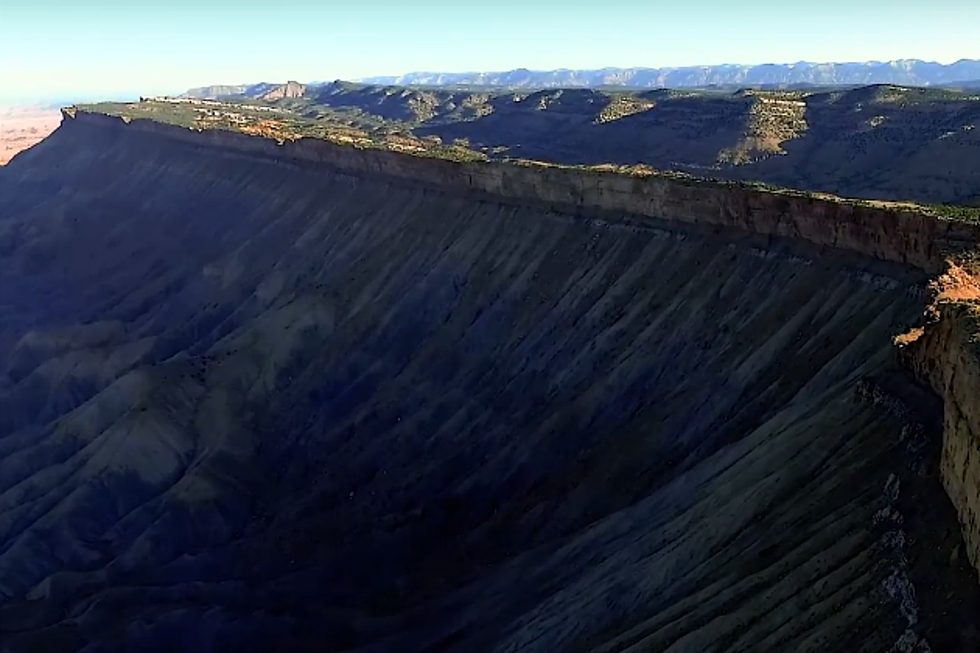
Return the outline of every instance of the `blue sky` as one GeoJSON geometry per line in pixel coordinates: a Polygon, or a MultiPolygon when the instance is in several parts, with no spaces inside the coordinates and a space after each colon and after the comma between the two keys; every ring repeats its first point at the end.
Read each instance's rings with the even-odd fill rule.
{"type": "Polygon", "coordinates": [[[942,0],[913,4],[907,0],[742,0],[603,1],[555,0],[349,0],[345,2],[301,0],[198,0],[0,0],[0,91],[6,98],[177,92],[198,84],[349,78],[423,70],[444,71],[662,66],[810,61],[853,61],[918,58],[943,62],[980,57],[980,0],[942,0]]]}

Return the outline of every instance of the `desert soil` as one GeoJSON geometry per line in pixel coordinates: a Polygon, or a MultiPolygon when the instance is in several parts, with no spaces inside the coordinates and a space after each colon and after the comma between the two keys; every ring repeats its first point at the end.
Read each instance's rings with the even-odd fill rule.
{"type": "Polygon", "coordinates": [[[0,165],[6,165],[17,153],[30,147],[42,140],[58,126],[60,119],[60,112],[54,109],[35,107],[0,107],[0,165]]]}

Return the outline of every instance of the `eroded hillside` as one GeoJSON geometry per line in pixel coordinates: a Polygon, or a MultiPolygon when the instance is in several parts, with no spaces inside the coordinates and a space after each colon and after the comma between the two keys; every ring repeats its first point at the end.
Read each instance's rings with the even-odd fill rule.
{"type": "Polygon", "coordinates": [[[968,521],[973,500],[950,502],[941,485],[944,403],[900,368],[891,339],[921,325],[931,277],[976,242],[976,227],[905,209],[871,207],[678,179],[440,160],[305,141],[288,143],[80,114],[0,174],[0,648],[14,651],[138,650],[495,651],[970,651],[980,640],[972,625],[980,595],[956,514],[968,521]]]}

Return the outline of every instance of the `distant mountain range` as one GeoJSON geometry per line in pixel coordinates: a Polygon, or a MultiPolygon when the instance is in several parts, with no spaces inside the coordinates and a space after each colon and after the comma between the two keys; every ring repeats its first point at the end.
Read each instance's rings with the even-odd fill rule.
{"type": "MultiPolygon", "coordinates": [[[[358,83],[377,86],[412,86],[469,88],[492,87],[507,89],[596,88],[620,87],[637,89],[654,88],[712,88],[735,90],[745,87],[799,89],[814,87],[853,87],[877,84],[891,84],[905,86],[937,86],[966,89],[980,89],[980,60],[961,60],[949,65],[909,59],[886,62],[843,63],[812,63],[745,65],[729,64],[672,68],[607,68],[595,70],[562,69],[547,71],[520,69],[503,72],[448,73],[418,72],[397,76],[377,76],[358,79],[358,83]]],[[[213,85],[189,89],[183,97],[202,99],[234,98],[271,101],[302,97],[314,89],[320,90],[335,82],[312,81],[305,84],[290,80],[285,83],[268,82],[228,85],[213,85]]]]}
{"type": "Polygon", "coordinates": [[[886,62],[809,63],[746,65],[730,64],[665,68],[606,68],[595,70],[576,70],[564,69],[541,71],[522,69],[500,72],[445,73],[433,72],[414,72],[399,76],[377,76],[356,80],[367,84],[411,86],[488,86],[514,88],[600,87],[619,86],[634,88],[670,88],[724,86],[750,86],[791,87],[888,84],[919,86],[971,84],[980,87],[980,60],[965,59],[949,64],[906,59],[886,62]]]}

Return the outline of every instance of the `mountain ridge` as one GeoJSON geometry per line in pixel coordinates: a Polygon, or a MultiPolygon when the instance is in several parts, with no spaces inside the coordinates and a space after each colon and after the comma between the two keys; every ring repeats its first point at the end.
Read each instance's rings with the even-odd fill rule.
{"type": "Polygon", "coordinates": [[[459,73],[420,71],[399,75],[369,76],[356,80],[364,83],[418,86],[496,86],[516,88],[535,88],[619,86],[637,88],[677,88],[719,85],[764,85],[783,86],[804,84],[812,86],[884,83],[911,85],[939,85],[980,79],[980,60],[964,59],[948,64],[912,59],[905,60],[831,63],[802,62],[783,64],[772,63],[751,65],[729,64],[651,68],[643,67],[616,68],[532,70],[521,68],[504,71],[484,72],[476,71],[459,73]]]}

